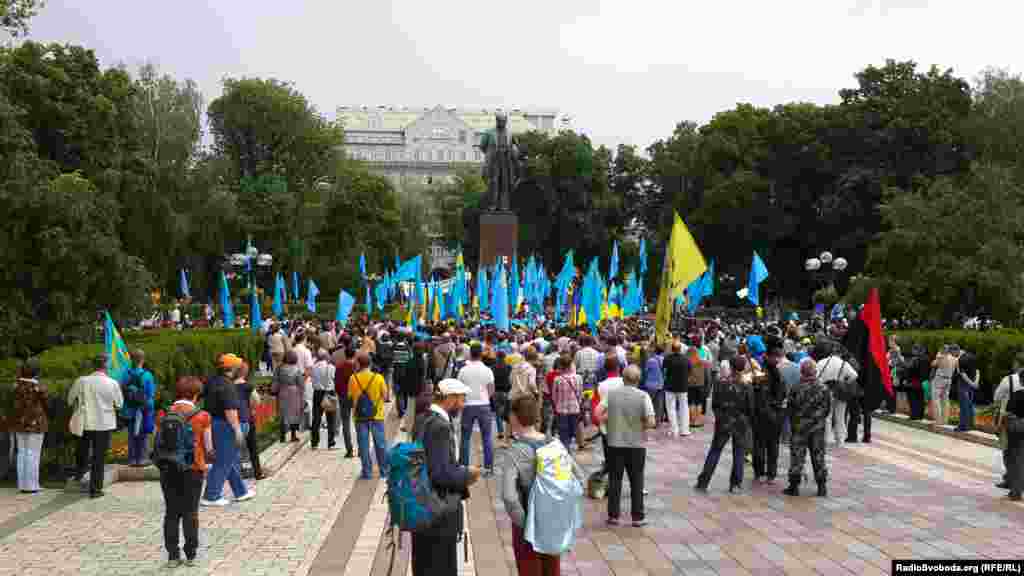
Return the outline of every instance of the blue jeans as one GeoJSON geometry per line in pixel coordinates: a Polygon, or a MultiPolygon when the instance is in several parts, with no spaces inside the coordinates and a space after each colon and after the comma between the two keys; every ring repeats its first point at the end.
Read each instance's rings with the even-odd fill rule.
{"type": "Polygon", "coordinates": [[[236,443],[233,428],[224,418],[214,418],[212,424],[212,433],[215,457],[208,475],[204,498],[209,501],[219,500],[223,495],[223,485],[227,479],[236,498],[243,496],[247,493],[247,488],[241,477],[240,470],[239,449],[236,443]]]}
{"type": "Polygon", "coordinates": [[[698,477],[698,482],[705,487],[709,484],[726,443],[731,440],[733,457],[730,479],[730,486],[737,486],[742,485],[744,472],[746,429],[721,430],[716,428],[702,471],[698,477]]]}
{"type": "Polygon", "coordinates": [[[461,440],[460,461],[463,466],[469,465],[470,445],[474,424],[478,421],[482,437],[484,456],[484,468],[493,469],[492,419],[492,414],[489,405],[464,406],[461,421],[461,440]]]}
{"type": "Polygon", "coordinates": [[[370,456],[369,446],[370,436],[372,434],[378,468],[382,477],[387,477],[387,463],[386,456],[388,448],[385,439],[384,422],[378,420],[356,421],[356,431],[359,454],[362,466],[362,478],[367,479],[372,478],[373,463],[370,456]]]}
{"type": "Polygon", "coordinates": [[[962,431],[966,431],[974,429],[975,410],[974,401],[975,390],[967,384],[961,381],[958,385],[959,419],[958,430],[962,431]]]}
{"type": "Polygon", "coordinates": [[[128,446],[128,456],[129,464],[140,464],[147,460],[146,450],[148,445],[148,433],[133,434],[133,430],[129,427],[128,446]]]}
{"type": "Polygon", "coordinates": [[[559,439],[566,448],[569,448],[573,439],[576,436],[579,414],[558,414],[556,418],[557,427],[559,439]]]}

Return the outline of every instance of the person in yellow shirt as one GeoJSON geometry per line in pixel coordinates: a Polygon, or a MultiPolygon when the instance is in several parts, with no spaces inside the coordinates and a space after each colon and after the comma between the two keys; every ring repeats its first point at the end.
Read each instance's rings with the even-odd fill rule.
{"type": "Polygon", "coordinates": [[[373,467],[368,444],[372,433],[378,468],[382,477],[387,477],[387,463],[385,458],[388,448],[386,444],[384,427],[385,411],[385,404],[390,401],[390,392],[383,376],[370,370],[370,355],[361,350],[356,356],[357,372],[350,377],[348,384],[348,396],[352,404],[356,425],[357,440],[362,468],[361,479],[373,479],[373,467]]]}

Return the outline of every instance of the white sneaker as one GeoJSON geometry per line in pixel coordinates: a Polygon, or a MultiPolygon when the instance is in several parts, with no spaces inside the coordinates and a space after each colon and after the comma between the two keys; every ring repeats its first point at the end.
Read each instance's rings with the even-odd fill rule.
{"type": "Polygon", "coordinates": [[[206,498],[200,500],[200,504],[203,506],[212,507],[224,507],[229,505],[230,501],[223,497],[219,499],[214,501],[207,500],[206,498]]]}
{"type": "Polygon", "coordinates": [[[684,431],[679,434],[682,437],[686,437],[691,435],[691,432],[687,431],[684,431]]]}
{"type": "Polygon", "coordinates": [[[236,503],[244,502],[250,500],[256,496],[254,489],[249,489],[246,493],[239,497],[235,498],[236,503]]]}

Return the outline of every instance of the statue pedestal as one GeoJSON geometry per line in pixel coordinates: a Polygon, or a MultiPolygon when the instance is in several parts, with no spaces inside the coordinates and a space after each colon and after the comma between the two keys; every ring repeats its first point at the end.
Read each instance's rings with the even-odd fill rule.
{"type": "Polygon", "coordinates": [[[479,264],[483,266],[493,266],[502,257],[507,258],[505,266],[510,266],[517,253],[518,231],[518,218],[514,212],[506,211],[485,211],[480,214],[480,251],[479,264]]]}

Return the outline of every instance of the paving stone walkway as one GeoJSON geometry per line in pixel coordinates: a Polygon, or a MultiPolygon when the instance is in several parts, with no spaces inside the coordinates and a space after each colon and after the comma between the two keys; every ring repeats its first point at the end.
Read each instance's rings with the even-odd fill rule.
{"type": "MultiPolygon", "coordinates": [[[[646,479],[649,526],[642,528],[605,526],[606,502],[586,501],[585,527],[574,551],[563,556],[563,574],[583,576],[671,575],[682,574],[698,576],[889,574],[894,558],[1024,558],[1024,506],[1004,500],[1005,491],[995,489],[994,449],[884,422],[876,422],[873,444],[856,444],[834,449],[828,454],[830,498],[807,496],[792,498],[781,495],[789,458],[788,447],[784,446],[780,460],[780,481],[773,485],[753,484],[749,465],[746,469],[745,491],[737,496],[727,493],[731,457],[724,453],[707,495],[692,490],[710,441],[710,428],[685,439],[670,438],[662,431],[653,432],[649,442],[646,479]]],[[[494,504],[507,562],[512,562],[509,522],[495,493],[494,504]]],[[[580,462],[594,464],[598,450],[580,455],[580,462]]],[[[624,512],[628,510],[628,480],[623,495],[624,512]]],[[[814,494],[813,481],[804,491],[814,494]]]]}
{"type": "MultiPolygon", "coordinates": [[[[586,500],[585,526],[574,551],[563,556],[563,573],[573,576],[691,575],[700,576],[889,574],[891,558],[1024,557],[1024,506],[1006,501],[995,487],[995,449],[876,420],[875,443],[837,448],[829,453],[830,498],[781,496],[782,484],[752,486],[749,467],[743,495],[731,495],[726,492],[730,456],[724,453],[708,495],[692,490],[710,440],[710,428],[680,440],[656,431],[649,440],[647,474],[649,526],[606,528],[604,502],[586,500]]],[[[351,574],[355,576],[386,574],[390,553],[381,537],[386,516],[381,483],[359,485],[357,459],[343,459],[343,451],[310,451],[306,445],[274,476],[257,484],[258,498],[222,509],[201,509],[200,566],[175,570],[175,574],[262,575],[351,574]],[[348,530],[346,551],[331,559],[334,538],[348,530]]],[[[0,576],[80,574],[128,575],[165,574],[161,531],[163,504],[158,485],[149,481],[114,484],[103,499],[74,501],[0,538],[0,576]]],[[[507,515],[498,497],[496,477],[474,486],[467,510],[471,554],[460,573],[502,576],[515,574],[507,515]]],[[[34,499],[7,492],[0,490],[0,526],[59,496],[56,490],[34,499]]],[[[585,467],[597,467],[600,449],[579,456],[585,467]]],[[[408,574],[407,540],[394,574],[408,574]]],[[[788,463],[788,447],[783,447],[780,467],[788,463]]],[[[623,504],[628,508],[628,481],[623,504]]]]}

